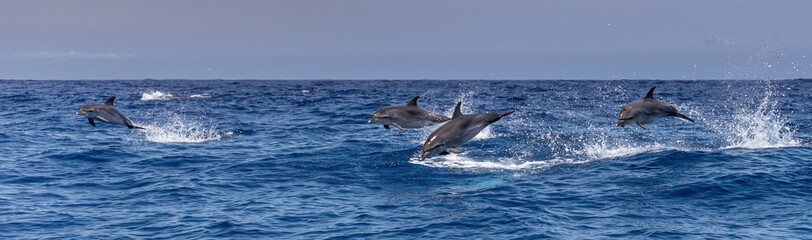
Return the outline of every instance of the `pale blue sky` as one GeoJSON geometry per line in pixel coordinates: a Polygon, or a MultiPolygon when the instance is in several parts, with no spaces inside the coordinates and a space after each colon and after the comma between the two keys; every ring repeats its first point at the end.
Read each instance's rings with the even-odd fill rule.
{"type": "Polygon", "coordinates": [[[243,1],[18,1],[0,0],[0,79],[421,79],[777,79],[809,77],[812,73],[812,19],[809,14],[812,1],[576,1],[414,0],[392,1],[381,0],[243,1]]]}

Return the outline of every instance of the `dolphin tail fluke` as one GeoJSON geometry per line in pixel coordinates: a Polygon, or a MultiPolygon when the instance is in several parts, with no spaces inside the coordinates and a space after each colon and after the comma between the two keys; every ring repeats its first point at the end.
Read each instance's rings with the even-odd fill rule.
{"type": "Polygon", "coordinates": [[[511,110],[511,111],[500,114],[489,113],[492,115],[490,116],[497,115],[499,116],[491,118],[490,123],[493,123],[500,120],[500,119],[513,113],[517,111],[515,110],[511,110]]]}
{"type": "Polygon", "coordinates": [[[500,114],[500,117],[504,117],[509,115],[517,111],[515,110],[513,110],[502,114],[500,114]]]}
{"type": "Polygon", "coordinates": [[[133,125],[127,125],[128,128],[132,129],[136,129],[147,130],[144,128],[139,126],[133,125]]]}
{"type": "Polygon", "coordinates": [[[687,120],[691,122],[695,122],[695,121],[685,115],[684,115],[680,113],[675,113],[674,116],[687,120]]]}

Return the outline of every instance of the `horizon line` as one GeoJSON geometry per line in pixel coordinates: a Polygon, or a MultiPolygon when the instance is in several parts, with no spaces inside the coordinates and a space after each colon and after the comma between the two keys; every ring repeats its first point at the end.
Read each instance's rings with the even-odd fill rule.
{"type": "Polygon", "coordinates": [[[0,81],[169,81],[173,80],[188,81],[722,81],[726,80],[741,81],[766,80],[771,81],[802,80],[812,80],[812,78],[795,78],[773,79],[684,79],[646,79],[642,78],[638,79],[530,79],[532,78],[524,79],[462,79],[452,78],[444,79],[418,78],[414,79],[404,78],[371,78],[349,79],[311,78],[305,79],[273,79],[247,78],[241,79],[237,78],[231,79],[218,79],[190,78],[186,79],[182,78],[145,78],[141,79],[0,79],[0,81]]]}

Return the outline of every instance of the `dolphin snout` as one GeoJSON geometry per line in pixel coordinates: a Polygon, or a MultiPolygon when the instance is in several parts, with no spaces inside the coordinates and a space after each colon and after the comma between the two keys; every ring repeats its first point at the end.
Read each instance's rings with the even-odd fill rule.
{"type": "Polygon", "coordinates": [[[423,152],[420,158],[421,161],[426,159],[431,153],[432,152],[423,152]]]}
{"type": "Polygon", "coordinates": [[[375,123],[375,119],[370,119],[372,120],[368,120],[368,123],[375,123]]]}

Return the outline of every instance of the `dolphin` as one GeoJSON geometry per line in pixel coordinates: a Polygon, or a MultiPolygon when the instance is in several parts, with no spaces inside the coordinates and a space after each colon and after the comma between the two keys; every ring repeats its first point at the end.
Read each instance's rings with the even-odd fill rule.
{"type": "Polygon", "coordinates": [[[462,114],[460,108],[462,102],[458,102],[455,107],[451,121],[445,124],[431,133],[423,146],[420,160],[424,160],[428,157],[438,153],[442,155],[448,154],[448,152],[461,153],[465,151],[455,148],[466,143],[472,139],[482,130],[486,127],[502,118],[515,112],[515,110],[500,114],[492,113],[487,113],[467,115],[462,114]]]}
{"type": "Polygon", "coordinates": [[[420,128],[448,121],[452,118],[429,112],[418,107],[417,102],[419,96],[414,96],[406,105],[385,107],[374,113],[373,118],[367,122],[370,123],[374,123],[383,124],[384,128],[389,129],[389,125],[392,125],[405,132],[405,128],[420,128]]]}
{"type": "Polygon", "coordinates": [[[635,101],[624,106],[621,108],[616,126],[624,127],[629,124],[636,124],[644,129],[649,130],[644,124],[650,123],[667,116],[672,116],[682,118],[692,122],[695,122],[692,119],[678,112],[676,108],[669,104],[660,101],[653,98],[653,92],[656,87],[652,87],[648,92],[643,99],[635,101]]]}
{"type": "Polygon", "coordinates": [[[127,126],[128,128],[143,129],[143,127],[135,126],[131,120],[125,115],[119,111],[113,106],[113,102],[116,96],[112,96],[103,104],[89,104],[82,107],[81,106],[80,110],[75,114],[87,117],[90,124],[95,127],[94,118],[104,122],[112,124],[127,126]]]}

